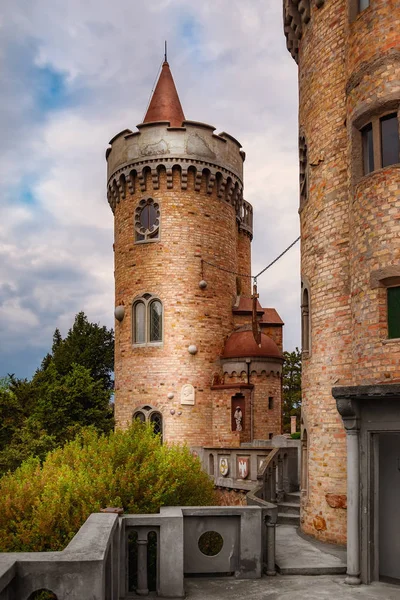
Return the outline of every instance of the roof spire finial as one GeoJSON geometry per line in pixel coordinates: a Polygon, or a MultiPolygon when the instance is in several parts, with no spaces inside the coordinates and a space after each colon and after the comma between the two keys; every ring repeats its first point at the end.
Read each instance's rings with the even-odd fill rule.
{"type": "Polygon", "coordinates": [[[169,121],[171,127],[181,127],[185,118],[179,98],[170,69],[167,59],[167,43],[165,40],[165,59],[161,67],[161,71],[155,88],[147,108],[143,123],[163,121],[169,121]]]}
{"type": "Polygon", "coordinates": [[[167,42],[165,39],[165,49],[164,58],[164,62],[168,62],[167,59],[167,42]]]}

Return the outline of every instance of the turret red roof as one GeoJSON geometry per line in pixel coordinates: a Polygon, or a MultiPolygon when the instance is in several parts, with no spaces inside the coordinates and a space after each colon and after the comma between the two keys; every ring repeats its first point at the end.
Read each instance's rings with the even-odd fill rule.
{"type": "Polygon", "coordinates": [[[168,62],[165,61],[162,66],[162,70],[143,122],[146,123],[160,121],[169,121],[171,127],[181,127],[185,118],[168,62]]]}
{"type": "Polygon", "coordinates": [[[274,341],[268,336],[261,332],[261,346],[258,346],[253,337],[253,332],[249,329],[244,330],[234,331],[229,337],[225,344],[225,347],[221,357],[222,359],[233,358],[259,357],[265,358],[267,357],[283,359],[283,355],[274,341]]]}

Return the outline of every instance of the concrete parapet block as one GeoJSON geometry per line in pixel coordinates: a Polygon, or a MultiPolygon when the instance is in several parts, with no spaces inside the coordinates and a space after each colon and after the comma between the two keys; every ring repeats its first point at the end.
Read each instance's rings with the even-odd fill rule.
{"type": "Polygon", "coordinates": [[[53,591],[59,599],[80,600],[84,598],[95,600],[105,600],[107,589],[108,597],[114,600],[118,600],[119,596],[117,577],[107,576],[106,569],[111,567],[114,561],[107,562],[107,558],[112,556],[112,550],[114,538],[119,535],[118,522],[118,515],[112,514],[95,514],[90,515],[68,546],[62,552],[0,553],[0,597],[11,590],[9,597],[14,597],[20,600],[27,600],[33,591],[47,589],[53,591]],[[113,582],[106,588],[106,581],[113,582]]]}

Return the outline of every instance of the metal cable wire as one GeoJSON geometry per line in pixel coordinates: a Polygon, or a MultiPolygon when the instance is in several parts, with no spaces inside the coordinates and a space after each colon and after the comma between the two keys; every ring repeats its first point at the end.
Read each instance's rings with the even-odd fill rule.
{"type": "Polygon", "coordinates": [[[254,275],[254,280],[255,280],[274,264],[289,250],[299,241],[301,236],[298,236],[295,241],[290,244],[284,251],[269,264],[261,271],[255,276],[254,275]]]}
{"type": "Polygon", "coordinates": [[[207,264],[217,269],[225,272],[243,277],[251,278],[253,276],[251,275],[245,274],[234,271],[221,267],[220,266],[205,260],[206,259],[202,259],[203,264],[207,264]]]}
{"type": "Polygon", "coordinates": [[[270,263],[261,271],[255,276],[234,271],[225,268],[208,261],[204,259],[201,259],[203,264],[206,264],[215,268],[222,271],[242,277],[252,278],[256,282],[258,277],[261,275],[274,264],[283,256],[299,241],[301,236],[298,236],[289,246],[270,263]]]}

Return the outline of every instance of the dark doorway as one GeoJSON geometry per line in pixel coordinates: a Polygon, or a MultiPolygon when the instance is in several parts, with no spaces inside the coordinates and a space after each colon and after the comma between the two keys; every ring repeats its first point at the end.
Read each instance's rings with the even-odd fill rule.
{"type": "Polygon", "coordinates": [[[400,433],[380,433],[379,438],[379,575],[380,579],[394,583],[400,584],[400,520],[399,516],[400,496],[400,433]]]}

